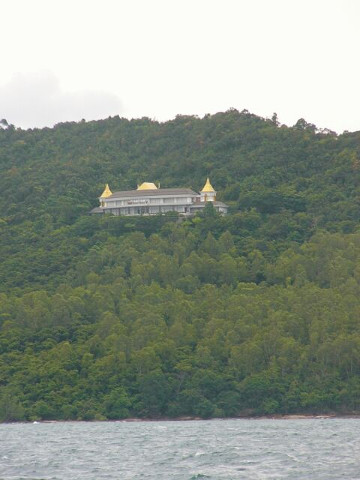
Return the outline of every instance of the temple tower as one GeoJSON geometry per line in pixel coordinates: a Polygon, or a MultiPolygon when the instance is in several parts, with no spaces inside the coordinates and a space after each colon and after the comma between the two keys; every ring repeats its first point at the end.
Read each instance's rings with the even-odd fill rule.
{"type": "Polygon", "coordinates": [[[216,200],[216,192],[212,186],[208,177],[207,180],[203,188],[200,193],[201,197],[201,199],[200,197],[201,202],[214,201],[216,200]]]}
{"type": "Polygon", "coordinates": [[[101,208],[105,206],[105,202],[104,200],[112,195],[112,193],[110,189],[108,184],[107,183],[103,192],[99,198],[101,208]]]}

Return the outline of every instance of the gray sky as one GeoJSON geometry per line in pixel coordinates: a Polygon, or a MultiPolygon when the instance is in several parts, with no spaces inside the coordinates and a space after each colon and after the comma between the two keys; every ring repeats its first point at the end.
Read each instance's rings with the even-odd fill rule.
{"type": "Polygon", "coordinates": [[[246,109],[260,116],[269,117],[276,111],[281,122],[292,126],[301,116],[309,122],[341,132],[360,130],[360,27],[360,0],[85,0],[0,0],[1,55],[0,60],[0,118],[23,128],[51,126],[57,122],[98,119],[118,114],[129,118],[145,116],[159,120],[171,119],[177,114],[198,114],[213,113],[231,108],[246,109]]]}

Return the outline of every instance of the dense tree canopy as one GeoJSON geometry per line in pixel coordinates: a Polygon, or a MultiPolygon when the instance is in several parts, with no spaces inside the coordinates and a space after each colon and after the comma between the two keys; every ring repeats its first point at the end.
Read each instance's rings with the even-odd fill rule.
{"type": "Polygon", "coordinates": [[[359,205],[360,133],[337,134],[318,130],[301,118],[292,128],[247,113],[233,110],[202,118],[183,116],[162,124],[145,118],[131,121],[116,117],[102,121],[59,124],[52,129],[19,130],[11,125],[0,133],[0,420],[45,419],[113,419],[131,417],[227,416],[300,412],[360,412],[360,252],[359,205]],[[143,181],[160,181],[163,187],[190,187],[198,191],[208,175],[218,192],[218,198],[230,204],[230,214],[222,218],[210,210],[187,221],[172,215],[134,218],[88,216],[106,182],[114,190],[131,189],[143,181]]]}

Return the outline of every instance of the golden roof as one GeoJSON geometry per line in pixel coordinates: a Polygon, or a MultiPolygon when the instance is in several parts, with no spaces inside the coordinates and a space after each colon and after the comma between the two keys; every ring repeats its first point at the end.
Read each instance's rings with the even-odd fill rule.
{"type": "Polygon", "coordinates": [[[206,182],[202,190],[200,191],[203,192],[215,192],[215,191],[210,182],[209,178],[207,178],[206,182]]]}
{"type": "Polygon", "coordinates": [[[148,182],[144,182],[136,188],[138,189],[136,190],[153,190],[157,189],[156,185],[153,183],[148,182]]]}
{"type": "Polygon", "coordinates": [[[112,195],[112,193],[110,189],[108,184],[106,184],[105,188],[101,196],[99,197],[102,198],[106,198],[112,195]]]}

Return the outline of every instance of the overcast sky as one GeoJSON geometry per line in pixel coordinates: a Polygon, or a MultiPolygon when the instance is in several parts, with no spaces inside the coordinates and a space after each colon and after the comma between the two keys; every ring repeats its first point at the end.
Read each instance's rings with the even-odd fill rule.
{"type": "Polygon", "coordinates": [[[178,114],[193,114],[202,115],[232,108],[245,109],[260,116],[269,117],[276,111],[281,122],[291,126],[301,117],[319,127],[332,129],[338,132],[360,130],[360,0],[85,0],[0,0],[1,53],[0,58],[0,118],[23,128],[49,126],[64,121],[100,119],[117,114],[128,118],[146,116],[159,120],[171,119],[178,114]]]}

